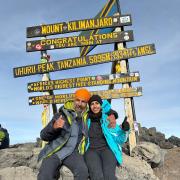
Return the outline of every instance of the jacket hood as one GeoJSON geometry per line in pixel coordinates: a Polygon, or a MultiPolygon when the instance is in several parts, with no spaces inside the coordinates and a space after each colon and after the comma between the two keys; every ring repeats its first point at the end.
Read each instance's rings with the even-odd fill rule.
{"type": "MultiPolygon", "coordinates": [[[[69,100],[64,103],[64,108],[68,110],[71,110],[75,111],[74,106],[74,101],[73,100],[69,100]]],[[[88,105],[86,109],[84,112],[87,112],[89,110],[88,105]]]]}
{"type": "Polygon", "coordinates": [[[64,103],[64,107],[65,109],[74,110],[74,101],[73,100],[69,100],[64,103]]]}

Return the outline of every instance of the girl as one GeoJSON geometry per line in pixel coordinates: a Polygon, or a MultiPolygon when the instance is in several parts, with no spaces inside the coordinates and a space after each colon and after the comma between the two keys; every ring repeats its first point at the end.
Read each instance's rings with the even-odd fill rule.
{"type": "MultiPolygon", "coordinates": [[[[86,147],[85,160],[89,170],[90,180],[116,180],[115,171],[117,163],[120,164],[122,163],[122,152],[121,147],[123,143],[127,140],[129,128],[129,123],[125,119],[122,125],[122,128],[116,124],[114,128],[110,128],[109,125],[110,123],[107,118],[109,113],[112,114],[111,107],[107,100],[102,100],[100,96],[96,95],[93,95],[88,102],[89,106],[89,118],[87,122],[88,128],[88,142],[86,147]]],[[[116,119],[117,117],[115,113],[116,119]]]]}

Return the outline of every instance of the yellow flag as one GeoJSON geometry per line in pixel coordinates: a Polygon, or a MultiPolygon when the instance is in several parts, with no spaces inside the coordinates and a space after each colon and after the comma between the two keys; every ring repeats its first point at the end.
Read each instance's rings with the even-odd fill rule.
{"type": "MultiPolygon", "coordinates": [[[[48,109],[46,108],[45,107],[42,113],[41,117],[43,128],[47,125],[48,121],[48,109]]],[[[47,142],[43,141],[42,142],[42,149],[44,147],[47,142]]]]}
{"type": "Polygon", "coordinates": [[[48,122],[47,121],[48,117],[47,119],[48,113],[47,109],[44,109],[42,113],[42,118],[41,116],[42,120],[42,124],[44,128],[46,126],[48,122]]]}
{"type": "Polygon", "coordinates": [[[116,73],[121,73],[121,67],[119,62],[117,65],[116,63],[115,69],[116,73]]]}

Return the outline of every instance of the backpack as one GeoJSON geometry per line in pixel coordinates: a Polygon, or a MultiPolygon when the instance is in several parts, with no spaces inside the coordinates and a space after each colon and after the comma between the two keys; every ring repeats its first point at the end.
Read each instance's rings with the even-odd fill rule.
{"type": "Polygon", "coordinates": [[[0,127],[0,149],[8,148],[9,146],[10,141],[9,138],[9,134],[6,129],[0,127]]]}
{"type": "Polygon", "coordinates": [[[5,138],[6,136],[4,131],[0,129],[0,142],[2,142],[5,138]]]}

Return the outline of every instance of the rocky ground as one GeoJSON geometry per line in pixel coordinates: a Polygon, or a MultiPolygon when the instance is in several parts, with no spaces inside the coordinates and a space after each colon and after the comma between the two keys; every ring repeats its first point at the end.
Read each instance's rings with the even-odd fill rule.
{"type": "Polygon", "coordinates": [[[165,180],[179,180],[180,178],[180,148],[177,147],[169,150],[167,150],[164,161],[164,165],[162,167],[156,168],[154,170],[155,175],[158,177],[160,178],[158,179],[165,180]]]}
{"type": "MultiPolygon", "coordinates": [[[[157,132],[155,128],[140,128],[140,141],[136,148],[133,150],[132,157],[124,153],[123,155],[124,161],[122,166],[117,168],[116,175],[119,180],[180,180],[180,139],[173,136],[166,140],[164,134],[157,132]]],[[[37,164],[37,156],[40,150],[40,149],[36,143],[29,143],[25,144],[20,144],[14,145],[7,149],[0,150],[0,180],[36,180],[37,174],[40,164],[37,164]]],[[[61,176],[60,180],[73,180],[72,174],[67,168],[63,167],[60,171],[61,176]]]]}
{"type": "MultiPolygon", "coordinates": [[[[0,180],[36,180],[36,177],[38,170],[40,164],[37,164],[37,156],[40,150],[41,149],[33,146],[35,145],[31,144],[26,144],[22,145],[17,145],[16,147],[12,147],[7,149],[0,150],[0,180]]],[[[159,179],[155,176],[153,171],[150,165],[144,160],[136,156],[132,157],[128,156],[129,155],[124,154],[124,162],[122,166],[118,168],[117,169],[116,174],[118,178],[118,179],[125,180],[157,180],[159,179]]],[[[73,178],[72,174],[67,168],[63,167],[61,170],[61,180],[73,180],[73,178]]]]}

